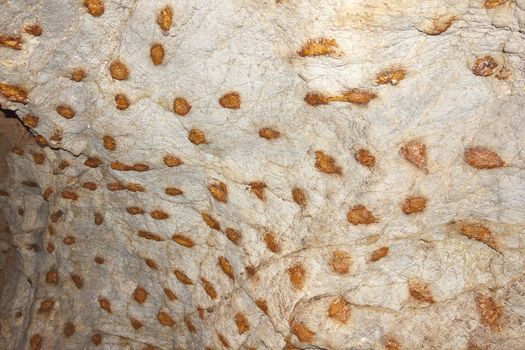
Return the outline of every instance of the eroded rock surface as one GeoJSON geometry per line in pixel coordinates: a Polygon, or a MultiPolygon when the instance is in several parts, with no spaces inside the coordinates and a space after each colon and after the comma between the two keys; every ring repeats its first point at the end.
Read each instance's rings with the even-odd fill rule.
{"type": "Polygon", "coordinates": [[[0,2],[0,105],[16,112],[37,143],[15,148],[8,153],[9,176],[1,181],[0,202],[11,230],[3,244],[0,310],[0,348],[5,349],[519,349],[525,348],[525,161],[523,150],[525,137],[524,60],[525,0],[421,1],[192,0],[25,0],[0,2]]]}

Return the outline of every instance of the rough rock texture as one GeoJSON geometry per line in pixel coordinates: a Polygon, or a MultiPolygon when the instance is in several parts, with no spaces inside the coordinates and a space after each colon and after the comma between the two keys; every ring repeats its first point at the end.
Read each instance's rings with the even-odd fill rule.
{"type": "Polygon", "coordinates": [[[420,1],[338,0],[220,0],[0,0],[0,105],[15,112],[39,143],[15,149],[8,154],[9,177],[2,180],[0,202],[10,228],[10,245],[2,243],[0,349],[12,349],[517,349],[525,349],[525,159],[524,155],[525,125],[525,0],[420,1]]]}

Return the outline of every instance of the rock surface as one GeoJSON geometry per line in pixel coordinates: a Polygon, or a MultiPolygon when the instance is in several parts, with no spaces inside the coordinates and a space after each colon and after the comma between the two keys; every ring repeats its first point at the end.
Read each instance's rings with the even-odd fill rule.
{"type": "Polygon", "coordinates": [[[0,2],[0,105],[16,112],[38,143],[17,148],[8,154],[9,176],[1,182],[0,203],[10,227],[9,243],[1,242],[0,349],[21,349],[516,349],[525,349],[525,114],[525,0],[421,1],[192,0],[24,0],[0,2]]]}

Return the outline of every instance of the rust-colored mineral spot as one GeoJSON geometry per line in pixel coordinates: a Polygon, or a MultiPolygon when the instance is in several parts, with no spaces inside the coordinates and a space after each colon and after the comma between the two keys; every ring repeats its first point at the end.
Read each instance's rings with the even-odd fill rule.
{"type": "Polygon", "coordinates": [[[189,132],[188,134],[188,138],[193,144],[197,145],[206,144],[207,142],[204,132],[201,130],[196,128],[192,128],[189,132]]]}
{"type": "Polygon", "coordinates": [[[183,191],[177,188],[173,187],[169,187],[165,189],[165,194],[172,196],[178,196],[183,194],[183,191]]]}
{"type": "Polygon", "coordinates": [[[400,350],[401,348],[401,347],[398,341],[394,338],[390,336],[384,338],[383,343],[385,347],[386,350],[400,350]]]}
{"type": "Polygon", "coordinates": [[[31,115],[27,115],[22,118],[22,123],[23,121],[24,125],[33,129],[37,127],[39,122],[39,118],[35,116],[31,115]]]}
{"type": "Polygon", "coordinates": [[[22,49],[22,40],[20,36],[12,36],[1,34],[0,35],[0,46],[2,46],[13,49],[20,50],[22,49]]]}
{"type": "Polygon", "coordinates": [[[236,245],[239,245],[242,238],[242,236],[241,232],[232,228],[226,228],[225,232],[224,232],[226,236],[230,241],[236,245]]]}
{"type": "Polygon", "coordinates": [[[164,291],[165,295],[169,301],[173,301],[177,299],[176,295],[175,294],[172,290],[168,288],[164,288],[164,291]]]}
{"type": "Polygon", "coordinates": [[[433,20],[431,28],[427,28],[423,30],[424,33],[428,35],[433,35],[431,36],[439,35],[445,32],[450,28],[453,23],[457,18],[456,16],[448,15],[443,15],[445,16],[438,17],[433,20]]]}
{"type": "Polygon", "coordinates": [[[96,256],[94,259],[95,263],[100,264],[98,265],[103,264],[104,264],[105,261],[104,258],[100,257],[101,256],[96,256]]]}
{"type": "Polygon", "coordinates": [[[126,189],[131,192],[145,192],[146,190],[142,185],[135,183],[129,183],[126,185],[126,189]]]}
{"type": "Polygon", "coordinates": [[[55,248],[55,246],[50,242],[49,242],[46,248],[46,251],[50,254],[54,252],[55,248]]]}
{"type": "Polygon", "coordinates": [[[241,335],[243,334],[250,329],[250,325],[247,318],[246,317],[243,313],[239,312],[235,315],[234,319],[237,326],[238,334],[241,335]]]}
{"type": "Polygon", "coordinates": [[[154,65],[159,65],[163,63],[164,57],[165,54],[163,45],[159,43],[156,43],[151,46],[150,50],[150,54],[151,60],[154,65]]]}
{"type": "Polygon", "coordinates": [[[324,105],[328,104],[330,101],[329,97],[318,93],[307,93],[304,99],[305,102],[311,106],[315,106],[324,105]]]}
{"type": "Polygon", "coordinates": [[[176,242],[178,244],[184,247],[188,248],[192,248],[195,244],[193,240],[187,236],[185,235],[179,234],[175,234],[172,236],[172,240],[176,242]]]}
{"type": "Polygon", "coordinates": [[[84,5],[87,9],[90,15],[94,17],[100,17],[104,12],[104,4],[103,0],[84,0],[84,5]]]}
{"type": "Polygon", "coordinates": [[[147,231],[143,230],[139,230],[141,231],[138,231],[138,236],[142,238],[155,241],[164,241],[164,240],[160,235],[147,231]]]}
{"type": "Polygon", "coordinates": [[[493,9],[500,6],[504,5],[507,1],[508,0],[486,0],[484,3],[484,7],[487,9],[493,9]]]}
{"type": "Polygon", "coordinates": [[[345,323],[349,318],[351,314],[351,305],[341,296],[330,303],[328,310],[328,316],[340,322],[345,323]]]}
{"type": "Polygon", "coordinates": [[[375,250],[371,253],[370,260],[374,262],[379,260],[388,255],[389,251],[389,247],[384,246],[376,250],[375,250]]]}
{"type": "Polygon", "coordinates": [[[75,274],[70,274],[70,277],[72,281],[78,289],[82,289],[84,285],[84,281],[83,280],[79,275],[75,274]]]}
{"type": "Polygon", "coordinates": [[[315,336],[315,332],[314,332],[307,327],[304,323],[300,322],[296,323],[293,323],[292,328],[292,333],[296,336],[299,341],[305,343],[310,342],[312,341],[314,336],[315,336]]]}
{"type": "Polygon", "coordinates": [[[269,250],[274,253],[279,253],[281,249],[277,239],[276,238],[274,233],[270,232],[266,232],[264,235],[264,240],[268,249],[269,250]]]}
{"type": "Polygon", "coordinates": [[[266,300],[262,299],[256,299],[255,302],[256,306],[262,311],[266,314],[268,314],[268,306],[266,300]]]}
{"type": "Polygon", "coordinates": [[[141,305],[145,303],[148,297],[148,295],[147,291],[143,288],[139,286],[134,290],[133,295],[132,295],[134,300],[141,305]]]}
{"type": "Polygon", "coordinates": [[[281,135],[279,131],[266,127],[265,128],[261,128],[259,131],[259,136],[266,139],[270,140],[278,138],[281,135]]]}
{"type": "Polygon", "coordinates": [[[175,325],[175,322],[171,316],[167,313],[163,311],[161,311],[157,314],[157,318],[158,320],[163,326],[172,327],[175,325]]]}
{"type": "MultiPolygon", "coordinates": [[[[34,136],[34,137],[37,144],[43,147],[48,145],[48,143],[47,139],[43,136],[39,134],[37,135],[34,136]]],[[[56,130],[55,133],[53,136],[53,138],[56,134],[56,130]]]]}
{"type": "Polygon", "coordinates": [[[186,274],[179,270],[174,270],[175,277],[182,283],[186,285],[192,285],[193,283],[192,281],[186,274]]]}
{"type": "Polygon", "coordinates": [[[296,204],[297,204],[302,207],[306,206],[306,193],[302,189],[298,187],[294,187],[291,192],[292,194],[292,198],[296,204]]]}
{"type": "Polygon", "coordinates": [[[134,215],[140,215],[145,213],[145,210],[139,207],[127,207],[126,210],[129,214],[134,215]]]}
{"type": "Polygon", "coordinates": [[[212,284],[207,280],[203,278],[201,278],[201,281],[203,285],[203,287],[207,295],[212,299],[216,299],[217,297],[218,296],[216,291],[212,284]]]}
{"type": "Polygon", "coordinates": [[[84,165],[89,166],[87,167],[95,168],[99,167],[102,162],[101,161],[98,157],[88,157],[84,163],[84,165]]]}
{"type": "Polygon", "coordinates": [[[178,97],[174,99],[173,106],[173,111],[178,115],[183,116],[187,115],[190,111],[192,107],[186,99],[181,97],[178,97]]]}
{"type": "Polygon", "coordinates": [[[136,330],[137,330],[143,327],[143,326],[142,322],[135,318],[130,318],[130,323],[132,327],[136,330]]]}
{"type": "Polygon", "coordinates": [[[47,272],[46,275],[45,279],[46,283],[51,284],[57,285],[59,282],[59,276],[58,271],[53,269],[47,272]]]}
{"type": "Polygon", "coordinates": [[[64,238],[63,243],[66,245],[73,245],[75,243],[76,239],[72,236],[68,236],[64,238]]]}
{"type": "Polygon", "coordinates": [[[40,350],[42,346],[42,337],[38,334],[34,335],[30,338],[29,346],[30,344],[30,350],[40,350]]]}
{"type": "Polygon", "coordinates": [[[116,95],[115,96],[115,104],[116,108],[120,110],[124,110],[128,108],[130,104],[130,103],[126,95],[121,93],[120,93],[116,95]]]}
{"type": "Polygon", "coordinates": [[[106,136],[103,136],[103,145],[106,149],[111,151],[115,150],[117,145],[115,140],[112,136],[108,135],[104,135],[106,136]]]}
{"type": "Polygon", "coordinates": [[[476,303],[478,312],[480,316],[481,325],[482,324],[486,326],[493,331],[497,332],[501,330],[501,321],[503,314],[503,307],[497,304],[492,297],[479,294],[476,298],[476,303]]]}
{"type": "Polygon", "coordinates": [[[173,18],[173,12],[170,6],[166,6],[162,9],[161,9],[157,17],[157,22],[159,26],[162,31],[169,31],[170,27],[172,26],[173,18]]]}
{"type": "Polygon", "coordinates": [[[463,224],[460,231],[462,235],[466,236],[470,239],[474,239],[480,242],[484,243],[493,249],[498,251],[498,246],[495,239],[490,230],[486,227],[482,225],[478,224],[463,224]]]}
{"type": "Polygon", "coordinates": [[[224,95],[219,99],[219,104],[223,107],[229,109],[239,109],[241,104],[240,97],[239,93],[235,92],[231,92],[224,95]]]}
{"type": "Polygon", "coordinates": [[[300,57],[310,57],[328,55],[334,54],[336,49],[338,45],[335,39],[331,38],[332,39],[324,38],[320,38],[318,39],[308,40],[306,44],[304,44],[300,51],[297,52],[300,57]]]}
{"type": "Polygon", "coordinates": [[[229,348],[230,348],[230,344],[226,337],[220,333],[216,332],[217,336],[224,347],[229,348]]]}
{"type": "Polygon", "coordinates": [[[45,154],[43,153],[37,152],[33,152],[32,155],[33,159],[35,163],[35,164],[40,165],[44,164],[45,160],[45,154]]]}
{"type": "Polygon", "coordinates": [[[341,102],[350,103],[358,105],[365,105],[377,97],[376,93],[365,90],[359,89],[351,89],[338,95],[329,96],[317,93],[308,93],[304,99],[306,103],[312,106],[325,105],[331,102],[341,102]]]}
{"type": "Polygon", "coordinates": [[[214,199],[218,201],[223,203],[227,203],[228,199],[228,192],[227,185],[223,182],[219,182],[211,184],[208,185],[208,189],[214,199]]]}
{"type": "Polygon", "coordinates": [[[74,335],[75,331],[76,331],[75,327],[73,323],[68,321],[68,322],[65,323],[63,330],[63,334],[68,338],[74,335]]]}
{"type": "Polygon", "coordinates": [[[405,78],[406,72],[404,69],[398,68],[392,68],[378,74],[376,77],[376,83],[382,85],[387,84],[396,85],[402,80],[405,78]]]}
{"type": "Polygon", "coordinates": [[[410,197],[406,198],[403,202],[402,207],[403,212],[407,215],[411,215],[411,214],[423,212],[425,209],[427,204],[427,200],[425,197],[419,196],[413,196],[415,197],[410,197]]]}
{"type": "Polygon", "coordinates": [[[101,344],[103,339],[101,334],[97,333],[96,333],[92,335],[91,339],[94,345],[97,346],[101,344]]]}
{"type": "Polygon", "coordinates": [[[253,193],[257,196],[256,197],[263,201],[267,200],[266,199],[265,190],[267,186],[266,185],[264,182],[257,181],[255,182],[250,182],[249,185],[252,192],[253,193]]]}
{"type": "Polygon", "coordinates": [[[472,71],[475,75],[483,77],[487,77],[492,75],[493,74],[495,69],[498,65],[493,57],[489,55],[487,55],[480,57],[476,58],[474,62],[472,67],[472,71]]]}
{"type": "Polygon", "coordinates": [[[165,156],[164,156],[163,160],[166,166],[167,165],[169,167],[174,167],[179,166],[184,163],[183,162],[180,158],[174,155],[169,154],[165,156]]]}
{"type": "Polygon", "coordinates": [[[11,149],[11,153],[12,152],[17,155],[20,156],[24,155],[24,150],[19,147],[14,147],[11,149]]]}
{"type": "Polygon", "coordinates": [[[65,105],[60,105],[56,107],[56,112],[63,117],[67,119],[72,119],[75,115],[75,113],[71,106],[65,105]]]}
{"type": "Polygon", "coordinates": [[[303,266],[299,263],[298,263],[288,269],[288,273],[290,281],[292,285],[296,290],[300,290],[303,288],[305,281],[306,272],[303,266]]]}
{"type": "Polygon", "coordinates": [[[117,59],[113,61],[110,65],[110,73],[113,79],[118,80],[125,80],[128,78],[129,74],[129,70],[125,64],[121,61],[117,59]]]}
{"type": "Polygon", "coordinates": [[[49,313],[53,309],[55,302],[55,300],[51,298],[50,298],[42,301],[38,310],[38,312],[39,314],[44,313],[49,313]]]}
{"type": "Polygon", "coordinates": [[[412,140],[404,144],[400,149],[400,154],[409,162],[418,168],[425,170],[426,168],[427,162],[426,145],[416,140],[412,140]]]}
{"type": "Polygon", "coordinates": [[[350,209],[347,215],[348,222],[354,225],[369,225],[377,222],[378,221],[374,215],[363,205],[356,205],[350,209]]]}
{"type": "Polygon", "coordinates": [[[103,297],[99,297],[98,301],[99,303],[100,308],[101,308],[106,311],[106,312],[111,313],[111,306],[110,302],[107,298],[103,297]]]}
{"type": "Polygon", "coordinates": [[[229,277],[233,280],[235,279],[234,272],[232,267],[230,263],[226,257],[222,256],[221,255],[218,259],[218,263],[222,271],[229,277]]]}
{"type": "Polygon", "coordinates": [[[412,280],[413,281],[409,281],[409,292],[412,297],[417,300],[424,302],[430,303],[434,303],[435,302],[431,293],[429,285],[425,283],[420,281],[412,280]]]}
{"type": "Polygon", "coordinates": [[[196,329],[194,325],[189,317],[185,317],[184,320],[184,322],[187,328],[190,333],[196,333],[196,329]]]}
{"type": "Polygon", "coordinates": [[[157,270],[159,269],[158,265],[154,260],[149,258],[145,258],[145,262],[148,267],[153,270],[157,270]]]}
{"type": "Polygon", "coordinates": [[[107,188],[111,191],[118,191],[126,189],[126,186],[124,184],[117,182],[112,182],[107,185],[107,188]]]}
{"type": "Polygon", "coordinates": [[[201,215],[205,223],[211,228],[215,230],[220,231],[221,229],[219,222],[212,216],[209,214],[205,212],[202,212],[201,215]]]}
{"type": "Polygon", "coordinates": [[[160,220],[164,220],[169,218],[171,216],[165,212],[161,210],[155,210],[151,212],[150,215],[153,219],[160,220]]]}
{"type": "Polygon", "coordinates": [[[490,149],[478,146],[467,148],[464,153],[464,161],[471,166],[478,169],[492,169],[504,166],[505,165],[504,161],[500,158],[498,154],[490,150],[490,149]]]}
{"type": "Polygon", "coordinates": [[[83,80],[83,79],[87,77],[87,74],[84,69],[80,68],[75,68],[71,73],[71,79],[77,82],[79,82],[83,80]]]}
{"type": "Polygon", "coordinates": [[[341,275],[348,273],[351,260],[350,255],[346,252],[341,250],[337,250],[332,253],[330,264],[334,272],[341,275]]]}
{"type": "Polygon", "coordinates": [[[376,162],[375,158],[368,150],[364,149],[360,149],[354,153],[354,158],[362,165],[370,168],[375,166],[376,162]]]}
{"type": "Polygon", "coordinates": [[[335,159],[331,156],[327,154],[322,151],[315,151],[316,160],[315,167],[321,172],[329,174],[342,174],[342,168],[336,164],[335,159]]]}

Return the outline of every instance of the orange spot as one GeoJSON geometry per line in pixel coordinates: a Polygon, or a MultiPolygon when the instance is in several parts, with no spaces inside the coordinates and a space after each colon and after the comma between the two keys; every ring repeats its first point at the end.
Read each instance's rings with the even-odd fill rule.
{"type": "Polygon", "coordinates": [[[305,102],[310,105],[316,107],[314,106],[324,105],[328,104],[330,101],[329,97],[327,96],[316,93],[307,93],[307,94],[304,99],[305,102]]]}
{"type": "Polygon", "coordinates": [[[104,264],[105,261],[104,258],[97,256],[94,259],[94,261],[98,264],[104,264]]]}
{"type": "Polygon", "coordinates": [[[63,333],[67,338],[71,337],[75,332],[76,331],[75,327],[73,323],[68,321],[69,322],[66,322],[64,326],[63,333]]]}
{"type": "Polygon", "coordinates": [[[319,38],[320,39],[308,40],[307,42],[301,49],[298,53],[299,56],[304,57],[309,57],[326,55],[330,55],[335,53],[335,49],[338,45],[335,39],[319,38]]]}
{"type": "Polygon", "coordinates": [[[130,323],[135,330],[137,330],[143,327],[143,326],[142,322],[137,319],[133,318],[131,318],[130,321],[130,323]]]}
{"type": "Polygon", "coordinates": [[[175,321],[173,319],[168,313],[161,311],[157,314],[157,318],[158,320],[163,326],[172,327],[175,325],[175,321]]]}
{"type": "Polygon", "coordinates": [[[126,210],[129,214],[134,215],[138,215],[143,214],[145,213],[144,209],[143,209],[139,207],[127,207],[126,210]]]}
{"type": "Polygon", "coordinates": [[[94,17],[99,17],[103,14],[105,9],[104,6],[104,2],[101,0],[84,0],[84,5],[87,9],[90,15],[94,17]]]}
{"type": "Polygon", "coordinates": [[[152,62],[154,65],[158,65],[162,64],[164,57],[164,49],[162,45],[163,44],[156,43],[151,46],[150,51],[150,55],[152,62]]]}
{"type": "Polygon", "coordinates": [[[50,298],[42,301],[38,310],[39,315],[40,314],[43,313],[47,313],[51,312],[54,306],[55,302],[55,300],[51,298],[50,298]]]}
{"type": "Polygon", "coordinates": [[[33,152],[32,155],[34,162],[38,165],[42,165],[45,161],[45,154],[38,152],[33,152]]]}
{"type": "Polygon", "coordinates": [[[389,247],[388,247],[385,246],[373,251],[371,254],[370,260],[374,262],[379,260],[389,254],[389,247]]]}
{"type": "Polygon", "coordinates": [[[216,299],[217,297],[217,293],[215,289],[211,283],[207,280],[203,278],[201,278],[201,281],[203,285],[203,287],[207,295],[212,299],[216,299]]]}
{"type": "Polygon", "coordinates": [[[343,297],[339,297],[330,303],[328,310],[328,316],[341,322],[346,323],[349,318],[351,314],[351,306],[343,297]]]}
{"type": "Polygon", "coordinates": [[[100,213],[99,212],[95,212],[94,215],[94,221],[96,225],[100,225],[102,224],[104,220],[104,216],[100,213]]]}
{"type": "Polygon", "coordinates": [[[240,97],[239,93],[235,92],[231,92],[224,95],[219,99],[219,104],[223,107],[229,109],[239,109],[241,104],[240,97]]]}
{"type": "Polygon", "coordinates": [[[176,295],[175,294],[172,290],[168,288],[164,288],[164,292],[166,296],[169,301],[173,301],[177,299],[176,295]]]}
{"type": "Polygon", "coordinates": [[[360,149],[354,154],[354,158],[362,165],[370,168],[375,166],[376,160],[375,162],[375,158],[368,150],[364,149],[360,149]]]}
{"type": "Polygon", "coordinates": [[[25,126],[32,128],[36,128],[37,127],[39,122],[39,118],[35,116],[31,115],[26,115],[26,116],[22,118],[22,122],[23,122],[25,126]]]}
{"type": "Polygon", "coordinates": [[[228,239],[233,243],[237,245],[239,245],[240,242],[242,238],[242,233],[237,230],[235,230],[231,228],[227,228],[225,231],[225,233],[228,239]]]}
{"type": "Polygon", "coordinates": [[[111,136],[107,135],[103,137],[103,145],[106,149],[111,151],[115,150],[117,145],[115,139],[111,136]]]}
{"type": "Polygon", "coordinates": [[[264,240],[268,249],[272,252],[275,253],[279,253],[281,249],[277,240],[272,232],[266,232],[264,236],[264,240]]]}
{"type": "Polygon", "coordinates": [[[190,111],[192,107],[186,99],[179,97],[178,97],[174,99],[173,108],[174,112],[178,115],[183,116],[187,115],[190,111]]]}
{"type": "Polygon", "coordinates": [[[478,311],[480,315],[480,320],[482,324],[488,327],[495,332],[499,332],[501,329],[501,319],[503,315],[503,307],[497,304],[491,296],[478,295],[476,298],[476,303],[478,311]]]}
{"type": "Polygon", "coordinates": [[[84,165],[89,166],[87,167],[95,168],[99,167],[102,162],[101,161],[98,157],[88,157],[84,163],[84,165]]]}
{"type": "Polygon", "coordinates": [[[304,268],[301,264],[298,263],[288,269],[288,273],[290,281],[295,289],[300,290],[303,288],[305,280],[306,272],[304,268]]]}
{"type": "Polygon", "coordinates": [[[483,147],[476,146],[467,148],[464,153],[464,159],[466,163],[475,168],[480,169],[491,169],[501,167],[505,165],[504,161],[500,158],[498,154],[488,149],[483,147]]]}
{"type": "Polygon", "coordinates": [[[354,225],[358,225],[362,224],[367,225],[375,223],[378,221],[375,217],[365,206],[361,205],[356,205],[348,212],[347,217],[349,223],[354,225]]]}
{"type": "Polygon", "coordinates": [[[495,69],[498,65],[493,57],[489,55],[484,55],[486,56],[479,57],[475,60],[472,67],[472,71],[475,75],[483,77],[487,77],[492,75],[493,74],[495,69]]]}
{"type": "Polygon", "coordinates": [[[70,278],[77,288],[78,289],[82,289],[84,285],[84,282],[82,278],[78,275],[74,274],[70,274],[70,278]]]}
{"type": "Polygon", "coordinates": [[[71,73],[71,79],[77,82],[79,82],[83,80],[83,79],[87,77],[87,74],[84,69],[80,68],[75,68],[71,73]]]}
{"type": "Polygon", "coordinates": [[[271,140],[271,139],[275,139],[279,137],[280,137],[280,132],[272,129],[270,128],[264,127],[266,128],[261,128],[259,131],[259,136],[263,138],[271,140]]]}
{"type": "Polygon", "coordinates": [[[435,302],[431,293],[429,285],[420,281],[409,281],[409,292],[411,296],[417,300],[424,302],[433,303],[435,302]]]}
{"type": "Polygon", "coordinates": [[[191,279],[185,274],[182,271],[178,270],[174,270],[175,277],[182,283],[186,285],[192,285],[193,283],[191,279]]]}
{"type": "Polygon", "coordinates": [[[426,145],[418,141],[414,140],[406,143],[400,148],[400,152],[403,157],[409,162],[416,166],[417,168],[425,170],[426,168],[427,162],[426,145]]]}
{"type": "Polygon", "coordinates": [[[123,184],[118,182],[108,183],[107,188],[111,191],[117,191],[126,189],[126,186],[123,184]]]}
{"type": "Polygon", "coordinates": [[[336,164],[336,162],[334,158],[328,155],[322,151],[315,151],[316,160],[315,165],[316,168],[320,171],[329,174],[339,174],[339,176],[342,172],[342,168],[336,164]]]}
{"type": "Polygon", "coordinates": [[[484,7],[488,9],[493,9],[500,6],[505,4],[508,1],[506,0],[486,0],[484,4],[484,7]]]}
{"type": "Polygon", "coordinates": [[[130,183],[126,185],[126,189],[131,192],[145,192],[145,188],[142,185],[134,183],[130,183]]]}
{"type": "Polygon", "coordinates": [[[189,132],[188,134],[188,138],[193,144],[197,145],[206,144],[207,142],[204,132],[201,130],[196,128],[192,128],[189,132]]]}
{"type": "Polygon", "coordinates": [[[141,305],[145,303],[148,297],[148,293],[147,292],[144,288],[140,287],[136,287],[136,288],[133,293],[133,298],[137,303],[141,304],[141,305]]]}
{"type": "Polygon", "coordinates": [[[170,155],[166,155],[163,159],[164,163],[169,167],[174,167],[179,166],[184,163],[183,162],[181,159],[173,155],[169,154],[170,155]]]}
{"type": "Polygon", "coordinates": [[[189,332],[194,333],[196,333],[196,329],[191,320],[189,317],[185,317],[184,320],[184,321],[189,332]]]}
{"type": "Polygon", "coordinates": [[[112,62],[110,66],[110,73],[113,79],[118,80],[125,80],[128,78],[129,74],[129,70],[123,62],[117,59],[112,62]]]}
{"type": "Polygon", "coordinates": [[[71,245],[74,244],[76,240],[75,239],[73,236],[68,236],[64,238],[63,243],[67,245],[71,245]]]}
{"type": "Polygon", "coordinates": [[[94,345],[97,346],[101,344],[102,342],[102,335],[97,333],[96,333],[92,335],[91,339],[94,345]]]}
{"type": "Polygon", "coordinates": [[[101,297],[99,297],[98,301],[101,308],[106,311],[106,312],[111,313],[111,306],[110,302],[107,298],[101,297]]]}
{"type": "Polygon", "coordinates": [[[120,110],[124,110],[128,108],[130,104],[130,103],[126,95],[120,93],[116,95],[115,94],[115,98],[116,108],[120,110]]]}
{"type": "Polygon", "coordinates": [[[157,22],[159,25],[161,30],[164,31],[168,31],[170,28],[172,24],[173,18],[173,12],[170,6],[166,6],[160,11],[157,17],[157,22]]]}
{"type": "Polygon", "coordinates": [[[249,185],[251,187],[251,191],[261,200],[266,200],[265,192],[266,184],[263,182],[253,182],[249,183],[249,185]]]}
{"type": "Polygon", "coordinates": [[[36,334],[37,335],[33,335],[30,339],[30,350],[41,350],[42,344],[42,338],[40,335],[36,334]]]}
{"type": "Polygon", "coordinates": [[[305,343],[310,342],[312,341],[314,336],[315,336],[315,333],[302,323],[294,323],[292,326],[292,331],[299,341],[305,343]]]}
{"type": "Polygon", "coordinates": [[[244,314],[239,312],[235,315],[234,319],[237,326],[239,336],[243,334],[250,329],[250,326],[248,320],[244,314]]]}
{"type": "Polygon", "coordinates": [[[223,346],[227,347],[225,348],[230,348],[230,345],[228,341],[221,333],[217,333],[217,335],[219,339],[223,346]]]}
{"type": "Polygon", "coordinates": [[[424,211],[426,207],[427,201],[425,197],[417,196],[415,197],[410,197],[405,199],[402,205],[402,209],[405,214],[410,215],[416,213],[422,212],[424,211]]]}
{"type": "Polygon", "coordinates": [[[386,84],[397,85],[397,83],[405,78],[406,72],[404,69],[398,68],[392,68],[378,74],[376,78],[377,83],[382,85],[386,84]]]}
{"type": "Polygon", "coordinates": [[[154,260],[149,258],[145,258],[145,262],[148,267],[154,270],[158,270],[158,265],[154,260]]]}
{"type": "Polygon", "coordinates": [[[209,227],[218,231],[220,231],[220,225],[218,221],[209,214],[204,212],[202,212],[201,215],[204,221],[209,227]]]}
{"type": "Polygon", "coordinates": [[[304,191],[301,188],[295,187],[292,190],[292,197],[295,203],[297,203],[299,206],[304,207],[306,204],[306,195],[304,191]]]}
{"type": "Polygon", "coordinates": [[[462,234],[470,239],[474,239],[480,242],[484,243],[493,249],[498,251],[498,246],[493,236],[491,231],[487,228],[481,225],[477,224],[466,224],[461,227],[461,234],[462,234]]]}
{"type": "Polygon", "coordinates": [[[228,197],[228,190],[226,184],[222,182],[218,182],[218,183],[208,185],[208,189],[215,200],[219,201],[220,202],[227,203],[228,197]]]}
{"type": "Polygon", "coordinates": [[[332,254],[331,262],[330,262],[332,269],[335,273],[340,274],[340,275],[348,273],[351,260],[349,254],[344,251],[340,250],[335,250],[332,254]]]}
{"type": "Polygon", "coordinates": [[[59,105],[58,107],[57,105],[56,111],[58,114],[67,119],[72,119],[75,115],[75,111],[70,106],[66,105],[59,105]]]}
{"type": "Polygon", "coordinates": [[[169,218],[169,214],[161,210],[155,210],[151,212],[150,215],[153,219],[160,220],[164,220],[169,218]]]}
{"type": "Polygon", "coordinates": [[[384,345],[386,350],[400,350],[401,348],[401,347],[398,341],[392,337],[386,337],[383,341],[384,345]]]}
{"type": "Polygon", "coordinates": [[[22,40],[20,36],[12,36],[1,34],[0,35],[0,46],[2,46],[7,47],[12,49],[21,50],[22,48],[22,40]]]}
{"type": "Polygon", "coordinates": [[[255,302],[257,307],[266,314],[268,314],[268,307],[267,302],[263,299],[257,299],[255,302]]]}
{"type": "Polygon", "coordinates": [[[172,236],[172,240],[173,240],[180,245],[188,248],[192,248],[195,244],[193,240],[187,236],[180,234],[175,234],[172,236]]]}
{"type": "Polygon", "coordinates": [[[233,269],[229,261],[224,256],[220,256],[218,259],[219,266],[220,266],[223,272],[233,280],[235,279],[233,269]]]}
{"type": "Polygon", "coordinates": [[[92,182],[85,182],[87,183],[83,183],[82,186],[83,188],[93,191],[97,189],[98,187],[96,183],[92,182]]]}
{"type": "Polygon", "coordinates": [[[167,195],[174,196],[182,195],[183,193],[183,191],[177,188],[171,187],[169,187],[165,189],[165,192],[167,195]]]}
{"type": "Polygon", "coordinates": [[[77,193],[73,191],[63,191],[61,194],[62,198],[70,200],[78,200],[79,197],[77,193]]]}
{"type": "Polygon", "coordinates": [[[149,240],[160,241],[164,241],[164,239],[160,236],[157,234],[147,231],[140,230],[139,232],[138,230],[138,236],[149,240]]]}

